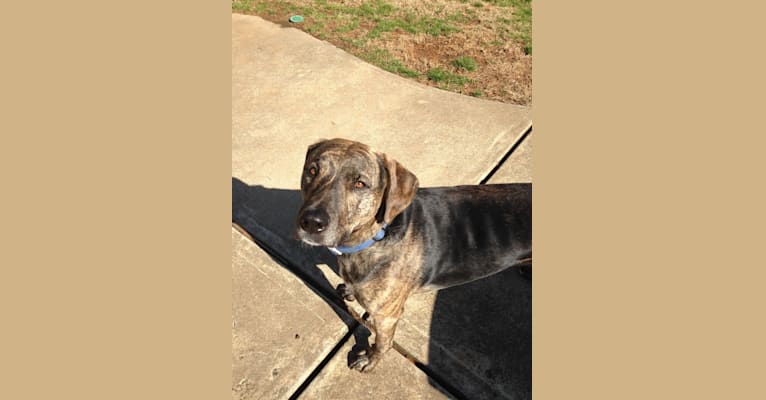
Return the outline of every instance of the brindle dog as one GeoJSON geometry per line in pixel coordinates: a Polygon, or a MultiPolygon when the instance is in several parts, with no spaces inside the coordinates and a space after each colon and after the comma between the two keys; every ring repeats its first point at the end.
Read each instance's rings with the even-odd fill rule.
{"type": "Polygon", "coordinates": [[[480,185],[418,189],[418,178],[398,162],[364,144],[344,139],[332,139],[313,144],[308,148],[301,180],[302,205],[297,217],[297,236],[307,244],[337,249],[340,275],[345,283],[338,286],[338,292],[348,301],[358,300],[369,316],[365,323],[376,336],[375,343],[368,351],[353,355],[349,367],[365,372],[371,371],[391,347],[396,326],[403,312],[405,301],[412,292],[425,289],[440,289],[473,281],[499,272],[511,266],[531,264],[532,244],[532,201],[531,184],[480,185]]]}

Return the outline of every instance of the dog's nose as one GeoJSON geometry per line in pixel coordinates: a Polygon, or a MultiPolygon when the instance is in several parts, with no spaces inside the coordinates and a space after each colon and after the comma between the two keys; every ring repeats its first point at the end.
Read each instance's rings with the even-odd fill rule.
{"type": "Polygon", "coordinates": [[[309,233],[317,233],[321,232],[325,230],[328,224],[329,218],[328,214],[324,210],[318,209],[313,210],[308,210],[304,212],[301,218],[300,223],[301,228],[305,231],[309,233]]]}

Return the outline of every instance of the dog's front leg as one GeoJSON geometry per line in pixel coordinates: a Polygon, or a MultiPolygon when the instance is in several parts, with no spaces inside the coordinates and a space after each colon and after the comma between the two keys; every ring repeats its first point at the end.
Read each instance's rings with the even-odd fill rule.
{"type": "Polygon", "coordinates": [[[396,308],[392,314],[385,314],[380,312],[371,315],[367,320],[367,325],[375,335],[375,342],[370,349],[364,349],[353,355],[353,359],[349,367],[362,372],[368,372],[372,371],[387,351],[391,349],[397,324],[403,311],[403,304],[396,308]]]}

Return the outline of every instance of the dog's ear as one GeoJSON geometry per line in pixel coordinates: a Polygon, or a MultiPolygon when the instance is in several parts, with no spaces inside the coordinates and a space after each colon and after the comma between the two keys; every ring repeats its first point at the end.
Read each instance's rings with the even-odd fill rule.
{"type": "Polygon", "coordinates": [[[306,153],[304,162],[309,160],[309,156],[312,152],[314,150],[318,147],[323,143],[327,141],[325,140],[321,140],[309,146],[306,153]]]}
{"type": "Polygon", "coordinates": [[[308,182],[305,176],[305,169],[308,165],[310,156],[311,156],[312,152],[325,142],[325,140],[321,140],[313,144],[308,147],[305,157],[303,167],[301,171],[300,185],[301,189],[301,196],[304,196],[303,190],[308,182]]]}
{"type": "Polygon", "coordinates": [[[413,200],[416,192],[419,186],[419,182],[416,176],[411,172],[405,168],[398,162],[388,157],[384,154],[379,154],[379,159],[387,177],[385,190],[382,203],[376,218],[380,222],[384,222],[390,224],[396,216],[406,209],[413,200]]]}

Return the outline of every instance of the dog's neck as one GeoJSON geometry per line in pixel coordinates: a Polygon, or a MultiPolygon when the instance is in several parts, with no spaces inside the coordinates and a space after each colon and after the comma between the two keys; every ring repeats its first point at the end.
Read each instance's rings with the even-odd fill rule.
{"type": "Polygon", "coordinates": [[[347,247],[352,247],[373,238],[385,225],[386,227],[391,224],[388,224],[383,221],[378,221],[374,219],[361,224],[353,229],[354,230],[337,245],[347,247]]]}
{"type": "Polygon", "coordinates": [[[359,244],[354,246],[346,246],[328,247],[329,251],[338,256],[346,254],[351,254],[359,252],[368,248],[376,242],[381,240],[385,237],[387,225],[386,223],[382,223],[377,231],[371,239],[366,240],[359,244]]]}

